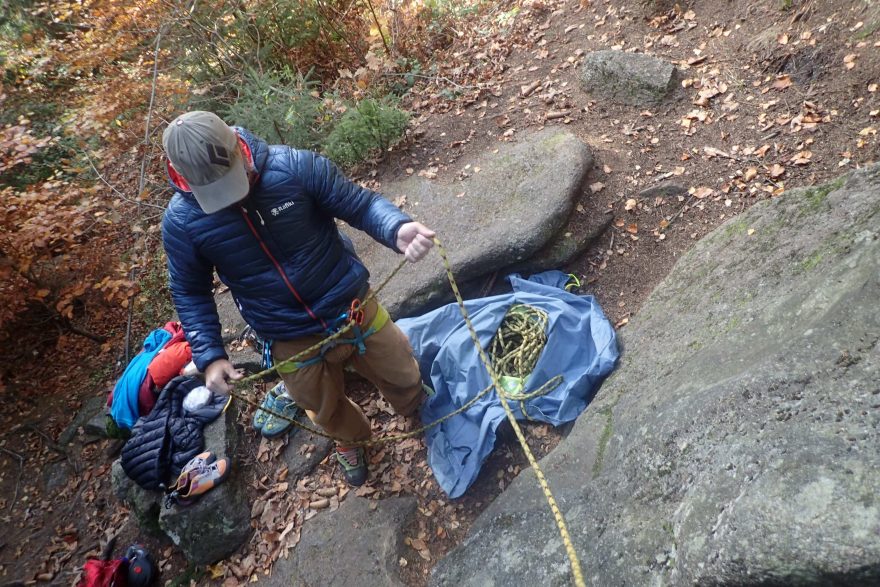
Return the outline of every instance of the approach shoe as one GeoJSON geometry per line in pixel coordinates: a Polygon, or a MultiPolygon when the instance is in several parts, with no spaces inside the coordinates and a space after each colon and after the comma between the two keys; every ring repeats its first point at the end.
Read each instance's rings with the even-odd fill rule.
{"type": "Polygon", "coordinates": [[[288,432],[293,425],[291,421],[296,419],[302,412],[302,409],[296,404],[294,400],[285,393],[277,396],[274,401],[271,411],[261,430],[263,437],[268,438],[274,438],[279,436],[288,432]]]}
{"type": "Polygon", "coordinates": [[[168,489],[169,493],[174,491],[181,492],[187,491],[192,478],[202,469],[216,461],[216,457],[210,450],[197,455],[188,461],[181,471],[174,485],[168,489]]]}
{"type": "Polygon", "coordinates": [[[179,492],[176,498],[178,505],[186,506],[191,504],[202,495],[215,487],[224,481],[229,475],[231,467],[230,459],[224,457],[200,469],[190,480],[188,488],[184,491],[179,492]]]}
{"type": "Polygon", "coordinates": [[[283,381],[282,381],[269,390],[260,406],[254,414],[253,422],[253,426],[257,431],[261,431],[270,414],[265,410],[273,410],[275,401],[279,395],[286,392],[286,387],[283,381]]]}
{"type": "Polygon", "coordinates": [[[343,476],[350,485],[357,487],[363,485],[367,479],[368,475],[368,471],[366,459],[366,453],[364,447],[354,447],[348,448],[337,445],[336,452],[336,458],[339,463],[343,476]]]}

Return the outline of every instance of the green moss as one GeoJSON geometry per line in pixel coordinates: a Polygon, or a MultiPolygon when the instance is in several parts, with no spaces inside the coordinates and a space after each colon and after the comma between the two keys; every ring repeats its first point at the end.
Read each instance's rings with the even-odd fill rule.
{"type": "Polygon", "coordinates": [[[605,416],[606,422],[599,440],[599,445],[596,457],[592,469],[592,474],[594,478],[600,473],[603,465],[604,455],[613,432],[613,416],[612,405],[603,409],[600,413],[605,416]]]}
{"type": "Polygon", "coordinates": [[[866,39],[874,34],[880,27],[880,19],[867,24],[855,34],[853,38],[857,41],[861,41],[866,39]]]}
{"type": "Polygon", "coordinates": [[[802,214],[812,214],[818,211],[823,205],[828,195],[832,192],[842,187],[846,181],[846,177],[841,177],[834,181],[805,191],[802,197],[803,203],[801,207],[802,214]]]}
{"type": "Polygon", "coordinates": [[[821,251],[817,251],[805,259],[800,263],[800,271],[809,271],[815,268],[820,263],[824,256],[821,251]]]}
{"type": "Polygon", "coordinates": [[[728,333],[737,328],[741,323],[741,318],[737,316],[734,316],[727,322],[723,329],[723,334],[728,333]]]}
{"type": "Polygon", "coordinates": [[[742,307],[748,304],[754,297],[754,293],[748,292],[742,296],[735,299],[734,302],[736,305],[742,307]]]}
{"type": "Polygon", "coordinates": [[[558,133],[546,138],[541,142],[541,146],[549,150],[554,149],[560,146],[566,139],[566,135],[562,133],[558,133]]]}
{"type": "Polygon", "coordinates": [[[736,220],[732,220],[724,226],[722,234],[727,239],[739,234],[746,234],[748,227],[748,223],[745,219],[737,218],[736,220]]]}

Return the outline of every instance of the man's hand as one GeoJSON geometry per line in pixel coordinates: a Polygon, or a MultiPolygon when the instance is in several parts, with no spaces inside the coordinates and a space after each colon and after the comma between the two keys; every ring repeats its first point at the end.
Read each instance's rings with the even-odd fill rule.
{"type": "Polygon", "coordinates": [[[403,253],[407,261],[414,263],[422,259],[433,246],[434,242],[435,232],[418,222],[411,222],[401,225],[398,231],[396,244],[399,251],[403,253]]]}
{"type": "Polygon", "coordinates": [[[237,380],[242,379],[244,375],[242,371],[234,368],[230,361],[226,359],[218,359],[210,364],[206,369],[205,374],[206,385],[212,392],[228,394],[232,386],[226,380],[237,380]]]}

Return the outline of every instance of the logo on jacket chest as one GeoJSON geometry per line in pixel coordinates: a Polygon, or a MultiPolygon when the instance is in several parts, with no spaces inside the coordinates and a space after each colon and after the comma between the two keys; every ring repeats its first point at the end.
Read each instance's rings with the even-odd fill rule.
{"type": "Polygon", "coordinates": [[[294,206],[294,201],[289,201],[277,207],[273,207],[270,212],[273,216],[277,216],[288,209],[294,206]]]}

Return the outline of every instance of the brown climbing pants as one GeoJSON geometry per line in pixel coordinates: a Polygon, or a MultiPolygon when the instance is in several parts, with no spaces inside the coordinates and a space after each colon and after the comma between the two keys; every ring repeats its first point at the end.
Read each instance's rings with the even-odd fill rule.
{"type": "MultiPolygon", "coordinates": [[[[360,355],[355,344],[341,344],[326,352],[322,361],[301,368],[292,373],[282,373],[282,377],[291,396],[306,412],[313,422],[334,437],[347,440],[365,440],[371,437],[370,424],[360,408],[345,395],[343,369],[348,363],[360,374],[373,383],[398,414],[406,416],[413,414],[424,398],[418,364],[413,355],[411,345],[403,332],[389,319],[382,328],[364,340],[366,352],[360,355]]],[[[275,341],[272,348],[273,356],[276,363],[286,360],[323,339],[324,335],[311,335],[288,341],[275,341]]],[[[374,298],[364,308],[364,320],[362,328],[366,330],[375,318],[379,305],[374,298]]],[[[319,354],[317,351],[298,360],[305,361],[319,354]]],[[[353,335],[349,331],[341,338],[352,339],[353,335]]]]}

